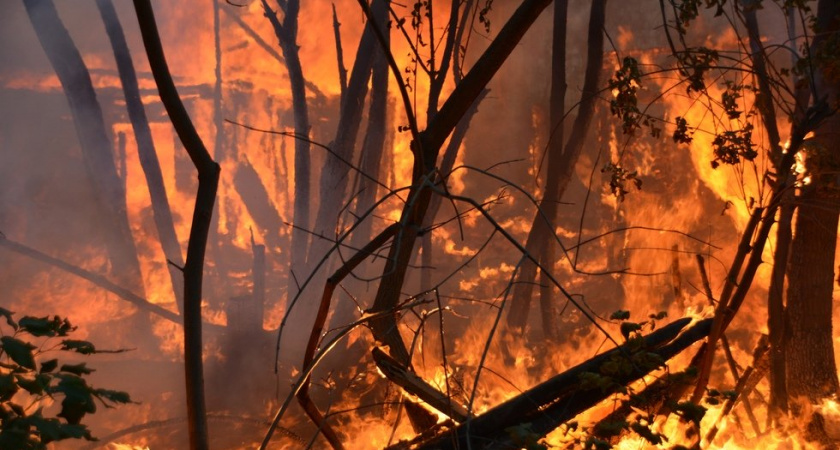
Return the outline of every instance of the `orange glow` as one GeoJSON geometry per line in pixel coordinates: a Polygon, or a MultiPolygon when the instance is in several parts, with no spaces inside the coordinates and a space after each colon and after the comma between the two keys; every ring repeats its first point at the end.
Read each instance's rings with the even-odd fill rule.
{"type": "MultiPolygon", "coordinates": [[[[548,20],[525,39],[494,80],[458,152],[446,190],[484,203],[506,236],[498,231],[468,204],[444,200],[431,234],[433,267],[426,267],[417,242],[399,301],[420,305],[399,311],[400,332],[412,352],[412,372],[477,415],[613,346],[610,340],[623,341],[619,322],[608,319],[615,310],[628,310],[646,332],[681,317],[706,318],[715,314],[699,278],[696,255],[704,255],[713,294],[718,295],[752,209],[767,202],[767,137],[759,125],[753,139],[760,150],[754,165],[712,167],[715,133],[757,123],[756,114],[728,120],[719,100],[726,89],[723,78],[707,86],[709,99],[685,91],[672,74],[645,77],[638,87],[640,100],[654,100],[663,136],[625,135],[606,103],[619,92],[603,91],[581,156],[555,218],[556,260],[544,265],[570,296],[554,288],[562,337],[555,342],[542,338],[540,286],[535,284],[528,324],[522,336],[505,327],[523,254],[506,239],[525,245],[536,210],[529,196],[540,200],[545,191],[550,73],[548,20]],[[625,180],[628,193],[622,201],[610,189],[606,162],[636,174],[642,185],[625,180]],[[676,116],[684,117],[694,132],[691,144],[678,146],[670,140],[676,116]],[[586,315],[595,317],[611,338],[590,325],[586,315]],[[467,169],[463,165],[483,168],[504,181],[467,169]]],[[[210,409],[231,421],[211,425],[239,439],[228,448],[252,448],[304,369],[299,354],[307,340],[312,317],[286,316],[295,286],[302,285],[321,255],[308,255],[307,267],[290,267],[295,209],[295,138],[251,131],[224,120],[287,133],[296,131],[288,68],[255,41],[252,31],[281,56],[282,52],[259,0],[232,6],[221,1],[221,111],[215,111],[216,62],[212,3],[156,2],[161,31],[171,69],[199,134],[222,168],[207,255],[202,313],[205,324],[204,349],[210,409]],[[266,245],[264,302],[254,323],[254,245],[266,245]],[[283,337],[277,342],[278,327],[286,320],[283,337]]],[[[137,424],[158,424],[107,443],[109,449],[145,450],[185,439],[182,357],[184,346],[182,325],[132,306],[116,294],[54,268],[0,250],[7,273],[0,276],[9,307],[30,313],[63,312],[79,325],[78,338],[102,342],[102,348],[137,348],[135,352],[103,356],[103,378],[128,383],[141,379],[137,404],[93,421],[94,435],[104,436],[137,424]]],[[[91,193],[69,112],[63,109],[48,123],[68,134],[52,139],[63,155],[59,166],[28,181],[9,180],[8,198],[0,191],[0,232],[118,284],[99,224],[69,216],[94,209],[59,204],[91,193]],[[75,173],[68,183],[52,182],[64,171],[75,173]],[[45,209],[65,207],[42,224],[45,209]]],[[[402,402],[423,402],[385,380],[369,357],[374,342],[367,322],[339,342],[312,375],[312,395],[349,449],[381,448],[416,436],[402,402]]],[[[153,306],[178,314],[175,288],[154,220],[152,203],[110,50],[82,48],[116,150],[119,134],[125,135],[124,158],[115,155],[140,271],[134,293],[153,306]]],[[[302,2],[297,40],[305,79],[317,88],[307,90],[311,140],[327,146],[335,138],[341,95],[332,25],[333,2],[302,2]]],[[[186,254],[195,198],[196,174],[162,107],[132,23],[126,25],[182,257],[186,254]]],[[[404,106],[391,73],[386,145],[378,180],[398,193],[378,205],[372,215],[372,234],[403,218],[414,162],[404,106]]],[[[373,306],[389,246],[399,245],[399,236],[389,241],[337,285],[319,350],[373,306]]],[[[717,423],[719,434],[702,448],[817,448],[803,443],[803,423],[788,423],[761,436],[752,435],[741,405],[720,422],[721,406],[710,406],[701,424],[701,438],[717,423]]],[[[734,326],[732,357],[742,367],[752,363],[752,345],[766,329],[766,301],[771,264],[763,264],[734,326]]],[[[420,130],[425,129],[429,86],[400,31],[392,25],[393,55],[408,84],[420,130]]],[[[18,91],[57,103],[63,89],[54,73],[0,70],[0,93],[18,91]]],[[[574,419],[579,428],[560,427],[542,440],[552,448],[566,448],[629,396],[617,394],[574,419]]],[[[658,447],[631,433],[614,444],[616,449],[664,448],[692,444],[686,423],[671,415],[650,425],[669,440],[658,447]]],[[[351,69],[365,21],[354,0],[336,0],[346,68],[351,69]]],[[[352,233],[334,259],[327,262],[300,298],[297,309],[316,308],[327,278],[358,249],[352,233]]],[[[565,140],[577,114],[585,50],[577,35],[569,50],[569,73],[565,140]]],[[[303,447],[316,431],[295,405],[282,421],[278,448],[303,447]]],[[[319,183],[328,152],[312,145],[311,222],[324,196],[319,183]]],[[[689,364],[696,345],[629,388],[634,393],[689,364]]],[[[618,53],[630,53],[646,38],[630,25],[619,25],[615,35],[618,53]]],[[[832,400],[805,407],[824,415],[830,432],[840,438],[840,405],[832,400]]],[[[22,153],[21,171],[37,169],[41,161],[19,142],[8,143],[0,126],[0,149],[22,153]]],[[[636,57],[651,74],[670,63],[664,50],[653,48],[636,57]]],[[[468,70],[489,42],[478,23],[464,58],[468,70]]],[[[733,388],[732,376],[722,357],[715,363],[712,384],[722,390],[733,388]]],[[[708,47],[739,49],[739,36],[730,31],[708,35],[708,47]]],[[[347,230],[356,221],[352,191],[338,222],[325,228],[347,230]]],[[[435,1],[435,37],[440,40],[450,12],[435,1]]],[[[490,40],[497,33],[514,4],[495,7],[490,40]]],[[[755,95],[746,89],[738,102],[753,110],[755,95]]],[[[451,77],[446,77],[440,105],[455,88],[451,77]]],[[[612,52],[605,57],[605,77],[615,70],[612,52]]],[[[776,241],[772,237],[762,259],[772,261],[776,241]]],[[[764,428],[767,407],[756,404],[756,415],[764,428]]],[[[357,189],[354,170],[348,172],[348,190],[357,189]]],[[[368,123],[364,118],[356,141],[362,142],[368,123]]],[[[779,118],[784,143],[790,126],[779,118]]],[[[797,173],[805,173],[804,156],[797,160],[797,173]]],[[[447,417],[428,406],[439,424],[447,417]]],[[[399,15],[412,9],[393,3],[399,15]]],[[[755,389],[768,392],[766,379],[755,389]]],[[[377,198],[390,194],[380,185],[377,198]]],[[[318,437],[313,448],[327,445],[318,437]]]]}

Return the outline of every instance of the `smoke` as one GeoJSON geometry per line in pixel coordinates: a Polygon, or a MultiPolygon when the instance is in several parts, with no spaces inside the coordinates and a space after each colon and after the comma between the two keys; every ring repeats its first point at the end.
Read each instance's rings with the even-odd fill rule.
{"type": "MultiPolygon", "coordinates": [[[[725,193],[698,168],[701,159],[671,141],[667,124],[662,136],[625,136],[609,111],[610,92],[603,91],[584,152],[562,204],[556,230],[567,249],[585,241],[555,264],[556,277],[591,313],[604,318],[618,308],[632,310],[635,318],[665,310],[672,317],[703,309],[708,304],[698,280],[695,252],[728,262],[739,232],[739,205],[728,205],[725,193]],[[619,202],[608,189],[609,174],[600,170],[608,161],[637,172],[643,184],[619,202]]],[[[290,374],[298,375],[301,363],[285,356],[303,347],[304,335],[284,336],[279,383],[273,376],[275,331],[285,310],[291,228],[294,171],[293,140],[226,124],[218,158],[223,170],[216,211],[219,223],[208,251],[205,320],[209,323],[206,341],[211,407],[265,418],[288,390],[290,374]],[[267,245],[265,311],[261,323],[241,326],[252,297],[251,232],[257,243],[267,245]]],[[[96,274],[109,275],[109,261],[101,217],[64,93],[37,39],[21,2],[6,2],[0,22],[0,231],[8,238],[96,274]]],[[[0,304],[23,315],[63,314],[80,326],[79,336],[108,347],[137,348],[135,352],[95,360],[97,385],[129,391],[141,404],[97,413],[94,430],[101,434],[150,421],[175,419],[174,423],[137,434],[158,439],[136,444],[182,442],[183,413],[180,326],[154,315],[141,330],[137,310],[115,294],[0,246],[0,304]]],[[[490,95],[480,104],[458,162],[487,170],[506,182],[472,170],[459,169],[455,192],[481,201],[502,198],[488,206],[497,221],[523,243],[535,208],[524,193],[540,196],[545,179],[543,155],[548,137],[548,100],[551,83],[551,13],[545,12],[489,85],[490,95]]],[[[521,255],[496,234],[478,257],[471,259],[492,233],[491,225],[465,206],[444,203],[436,219],[449,222],[433,232],[435,266],[432,275],[447,306],[445,343],[465,372],[477,362],[494,310],[521,255]]],[[[116,156],[117,132],[126,132],[126,173],[119,173],[127,187],[129,221],[138,247],[145,297],[152,303],[176,312],[169,281],[111,52],[93,2],[56,1],[59,12],[91,72],[116,156]]],[[[238,9],[222,3],[223,118],[263,128],[287,131],[293,130],[289,82],[285,67],[229,15],[234,15],[277,51],[276,40],[256,1],[238,9]]],[[[170,66],[200,134],[209,147],[217,138],[213,107],[215,55],[211,1],[157,2],[155,6],[170,66]]],[[[181,244],[185,250],[196,177],[159,104],[129,2],[116,2],[138,74],[181,244]]],[[[327,145],[334,136],[339,104],[338,76],[329,2],[303,2],[299,40],[305,77],[324,94],[309,93],[313,140],[327,145]]],[[[645,1],[609,2],[605,75],[611,75],[620,57],[631,54],[651,64],[646,71],[668,63],[658,9],[645,1]]],[[[543,362],[535,349],[524,348],[510,375],[521,389],[594,353],[600,341],[578,309],[567,305],[562,320],[570,341],[543,362]]],[[[573,121],[583,82],[589,2],[572,0],[569,9],[567,129],[573,121]]],[[[389,145],[379,180],[397,189],[409,178],[408,134],[396,129],[406,121],[400,101],[389,103],[389,145]]],[[[473,29],[465,57],[467,68],[478,58],[512,12],[516,2],[494,2],[489,37],[480,25],[473,29]]],[[[351,66],[364,22],[355,1],[337,2],[347,68],[351,66]]],[[[336,302],[354,302],[369,308],[382,258],[359,270],[361,280],[349,281],[336,302]]],[[[381,400],[374,371],[353,368],[352,392],[370,403],[381,400]]],[[[403,202],[395,197],[374,211],[374,233],[397,218],[403,202]]],[[[341,357],[366,359],[369,333],[355,332],[341,357]]],[[[434,362],[441,357],[441,343],[432,327],[416,346],[434,362]]],[[[487,404],[511,394],[511,387],[495,380],[481,385],[487,404]]],[[[697,21],[688,39],[703,40],[724,30],[715,22],[697,21]]],[[[260,436],[262,423],[227,422],[231,436],[260,436]]],[[[784,42],[784,23],[774,19],[765,30],[772,42],[784,42]]],[[[657,96],[667,83],[661,79],[641,89],[645,101],[657,96]]],[[[420,276],[411,273],[402,291],[408,296],[420,292],[420,276]]],[[[313,146],[314,177],[330,155],[313,146]]],[[[673,120],[678,105],[659,105],[652,112],[673,120]]],[[[339,401],[340,393],[318,387],[316,400],[339,401]]],[[[725,267],[712,262],[712,282],[719,286],[725,267]]],[[[409,61],[407,45],[393,51],[403,65],[409,61]]],[[[443,378],[431,362],[418,371],[443,378]]],[[[326,370],[317,373],[329,388],[334,388],[326,370]]],[[[405,321],[417,326],[421,319],[406,313],[405,321]]],[[[435,19],[439,34],[446,20],[435,19]]],[[[426,111],[421,98],[416,111],[426,111]]],[[[295,273],[300,282],[309,274],[295,273]]]]}

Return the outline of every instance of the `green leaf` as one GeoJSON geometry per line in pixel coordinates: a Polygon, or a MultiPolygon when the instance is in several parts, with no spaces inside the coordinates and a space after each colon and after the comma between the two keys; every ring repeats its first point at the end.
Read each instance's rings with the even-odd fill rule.
{"type": "Polygon", "coordinates": [[[0,431],[0,448],[7,449],[18,449],[22,450],[37,449],[44,449],[47,447],[41,444],[31,436],[25,424],[19,420],[14,423],[8,425],[4,425],[0,431]]]}
{"type": "Polygon", "coordinates": [[[657,313],[649,315],[649,318],[655,320],[661,320],[667,317],[667,311],[661,311],[657,313]]]}
{"type": "Polygon", "coordinates": [[[24,408],[22,406],[12,402],[8,402],[6,405],[13,411],[15,415],[22,417],[26,415],[25,412],[24,408]]]}
{"type": "Polygon", "coordinates": [[[619,436],[623,431],[627,429],[629,425],[627,421],[623,420],[603,420],[605,421],[598,422],[594,428],[594,431],[598,436],[607,437],[619,436]]]}
{"type": "Polygon", "coordinates": [[[53,393],[61,393],[65,396],[61,404],[61,412],[56,416],[65,418],[69,424],[79,424],[84,416],[89,413],[95,413],[96,407],[91,388],[87,384],[85,380],[78,376],[72,375],[58,374],[55,376],[61,379],[58,385],[50,389],[53,393]]]}
{"type": "Polygon", "coordinates": [[[94,345],[88,341],[80,340],[63,340],[61,344],[61,350],[69,351],[73,351],[78,353],[87,355],[96,353],[96,349],[94,345]]]}
{"type": "Polygon", "coordinates": [[[45,444],[66,439],[85,439],[89,441],[94,441],[94,439],[85,425],[69,424],[65,424],[57,419],[43,417],[40,412],[36,415],[30,416],[27,420],[37,431],[41,438],[41,442],[45,444]]]}
{"type": "Polygon", "coordinates": [[[62,341],[62,345],[61,350],[68,351],[72,351],[81,354],[87,355],[101,353],[122,353],[130,350],[128,349],[106,350],[100,350],[95,348],[94,344],[88,341],[67,339],[62,341]]]}
{"type": "Polygon", "coordinates": [[[628,322],[623,322],[620,326],[620,331],[624,338],[628,339],[632,333],[640,331],[642,327],[642,325],[638,323],[628,322]]]}
{"type": "Polygon", "coordinates": [[[615,383],[613,381],[611,377],[603,376],[603,375],[591,372],[584,372],[579,377],[580,388],[585,390],[592,389],[599,389],[604,392],[613,387],[615,383]]]}
{"type": "Polygon", "coordinates": [[[20,327],[31,334],[36,337],[46,337],[65,336],[75,329],[67,319],[63,319],[56,315],[51,319],[47,316],[39,318],[30,316],[26,316],[19,321],[20,327]]]}
{"type": "Polygon", "coordinates": [[[625,310],[617,310],[610,315],[610,320],[628,320],[630,317],[630,312],[625,310]]]}
{"type": "Polygon", "coordinates": [[[60,372],[66,372],[74,374],[79,376],[89,374],[95,371],[94,369],[90,369],[86,367],[86,363],[79,363],[81,364],[72,365],[66,364],[61,366],[60,372]]]}
{"type": "Polygon", "coordinates": [[[0,316],[5,317],[7,324],[13,328],[14,330],[18,330],[18,325],[11,316],[15,313],[4,308],[0,307],[0,316]]]}
{"type": "Polygon", "coordinates": [[[695,423],[698,427],[707,410],[701,406],[687,401],[678,403],[673,410],[685,420],[695,423]]]}
{"type": "Polygon", "coordinates": [[[17,376],[17,384],[28,392],[33,395],[42,395],[49,386],[52,376],[43,374],[38,374],[33,377],[29,377],[20,375],[17,376]]]}
{"type": "Polygon", "coordinates": [[[607,450],[611,449],[612,445],[608,442],[594,437],[589,437],[584,444],[584,449],[607,450]]]}
{"type": "Polygon", "coordinates": [[[0,374],[0,402],[5,402],[11,399],[14,395],[19,389],[18,385],[15,379],[13,374],[0,374]]]}
{"type": "Polygon", "coordinates": [[[56,359],[52,359],[41,363],[41,366],[40,373],[49,373],[56,369],[58,365],[58,360],[56,359]]]}
{"type": "Polygon", "coordinates": [[[631,426],[632,430],[649,442],[654,445],[662,444],[663,439],[661,435],[652,431],[648,426],[643,425],[639,423],[633,423],[631,426]]]}
{"type": "Polygon", "coordinates": [[[132,401],[129,394],[125,392],[121,391],[112,390],[104,389],[95,389],[92,394],[104,402],[107,406],[106,400],[112,403],[116,403],[125,404],[132,403],[132,401]]]}
{"type": "Polygon", "coordinates": [[[36,347],[26,342],[22,341],[10,336],[3,336],[0,340],[3,349],[15,363],[28,369],[35,370],[35,363],[32,351],[36,347]]]}

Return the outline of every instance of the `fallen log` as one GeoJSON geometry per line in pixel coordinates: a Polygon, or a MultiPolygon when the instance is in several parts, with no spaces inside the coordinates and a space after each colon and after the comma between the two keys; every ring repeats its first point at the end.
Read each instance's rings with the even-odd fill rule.
{"type": "Polygon", "coordinates": [[[711,318],[700,321],[680,333],[692,321],[686,318],[674,322],[639,340],[633,339],[622,346],[601,354],[566,371],[493,408],[481,415],[465,422],[425,442],[416,443],[411,447],[422,450],[466,448],[479,449],[516,447],[507,431],[512,427],[527,427],[533,435],[543,436],[580,413],[594,406],[618,391],[622,387],[641,378],[695,342],[707,336],[711,327],[711,318]],[[608,385],[595,385],[582,379],[586,374],[602,374],[612,382],[608,385]],[[611,372],[617,366],[619,370],[611,372]]]}
{"type": "Polygon", "coordinates": [[[649,384],[640,392],[632,396],[612,412],[599,421],[593,426],[591,436],[609,442],[614,445],[618,443],[622,437],[630,432],[629,428],[621,425],[630,422],[631,417],[639,411],[645,411],[653,417],[671,399],[671,395],[675,389],[684,390],[693,385],[694,377],[689,371],[683,371],[662,377],[649,384]]]}
{"type": "Polygon", "coordinates": [[[714,441],[720,428],[721,423],[737,404],[740,401],[746,401],[750,393],[761,379],[765,376],[769,369],[769,358],[768,354],[769,346],[768,336],[762,335],[753,354],[753,364],[747,368],[738,380],[734,389],[734,394],[727,399],[719,416],[712,427],[706,435],[705,441],[710,446],[714,441]]]}
{"type": "Polygon", "coordinates": [[[459,423],[466,421],[469,416],[468,410],[441,392],[407,369],[379,348],[375,347],[372,352],[375,363],[382,373],[392,382],[403,388],[407,392],[419,398],[432,407],[459,423]]]}

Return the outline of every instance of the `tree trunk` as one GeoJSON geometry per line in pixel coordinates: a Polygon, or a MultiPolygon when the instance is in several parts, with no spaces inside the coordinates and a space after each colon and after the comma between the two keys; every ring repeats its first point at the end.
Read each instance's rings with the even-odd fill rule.
{"type": "Polygon", "coordinates": [[[788,410],[788,396],[786,386],[786,379],[785,322],[784,288],[792,238],[792,221],[794,212],[793,197],[792,193],[781,198],[783,203],[780,207],[776,238],[776,245],[770,285],[768,291],[768,329],[770,345],[769,360],[770,402],[771,414],[783,413],[788,410]]]}
{"type": "MultiPolygon", "coordinates": [[[[546,189],[544,198],[546,219],[552,224],[557,216],[557,204],[561,200],[560,183],[556,178],[563,173],[564,114],[565,110],[566,80],[566,44],[568,0],[562,0],[554,3],[554,21],[552,51],[552,80],[549,112],[549,128],[548,164],[546,174],[546,189]]],[[[544,270],[540,273],[540,298],[542,326],[544,337],[551,340],[559,339],[559,331],[557,326],[560,308],[554,295],[554,288],[544,270]]],[[[549,237],[545,240],[539,255],[539,259],[546,270],[553,271],[556,257],[556,243],[553,238],[553,226],[549,226],[548,233],[549,237]]],[[[544,227],[548,226],[544,220],[536,220],[544,227]]]]}
{"type": "MultiPolygon", "coordinates": [[[[328,154],[320,179],[321,200],[314,226],[315,234],[330,237],[334,236],[339,219],[339,214],[345,201],[350,171],[349,161],[353,161],[356,140],[361,123],[362,115],[375,53],[380,51],[372,29],[373,24],[369,21],[363,31],[345,95],[342,102],[341,113],[335,139],[331,146],[334,153],[328,154]]],[[[331,246],[329,241],[315,238],[312,243],[308,257],[309,265],[323,257],[331,246]]],[[[387,22],[387,6],[385,0],[375,0],[372,4],[372,8],[381,23],[387,22]]]]}
{"type": "Polygon", "coordinates": [[[148,59],[161,99],[178,136],[197,171],[198,183],[184,269],[184,344],[185,378],[190,446],[191,450],[206,450],[209,446],[204,387],[201,308],[204,264],[208,237],[212,220],[221,166],[213,160],[196,130],[181,100],[171,76],[164,54],[150,0],[134,0],[134,5],[148,59]]]}
{"type": "MultiPolygon", "coordinates": [[[[292,243],[291,268],[302,274],[306,271],[307,263],[307,254],[309,243],[309,234],[305,231],[310,228],[311,174],[311,162],[310,157],[311,147],[308,141],[310,130],[308,107],[306,96],[306,85],[299,55],[299,48],[296,41],[297,36],[298,2],[294,0],[288,2],[283,24],[285,33],[284,39],[279,40],[283,52],[290,81],[293,105],[295,134],[303,139],[295,139],[294,160],[294,180],[295,184],[293,221],[296,226],[292,231],[292,243]]],[[[297,291],[294,281],[289,281],[288,295],[294,295],[297,291]]]]}
{"type": "MultiPolygon", "coordinates": [[[[381,165],[385,146],[387,121],[388,85],[389,72],[387,60],[381,49],[376,48],[372,68],[372,76],[367,130],[363,141],[359,166],[361,173],[354,174],[358,182],[354,217],[360,222],[351,238],[351,248],[361,248],[370,241],[374,219],[373,215],[366,215],[376,202],[379,186],[374,180],[379,180],[381,165]]],[[[336,306],[335,323],[342,324],[352,321],[355,308],[353,301],[342,301],[336,306]]]]}
{"type": "Polygon", "coordinates": [[[415,158],[412,177],[413,186],[408,195],[409,200],[401,215],[400,222],[401,228],[390,250],[373,306],[369,311],[373,313],[392,311],[388,314],[371,321],[371,328],[376,341],[389,346],[390,355],[406,367],[411,365],[410,357],[398,330],[396,309],[401,296],[401,291],[412,252],[430,202],[431,192],[428,188],[421,188],[421,178],[432,172],[443,143],[485,89],[490,80],[520,41],[525,33],[551,0],[525,0],[499,32],[497,36],[435,115],[427,127],[412,144],[415,158]]]}
{"type": "Polygon", "coordinates": [[[787,316],[789,342],[786,347],[787,359],[787,380],[788,394],[793,397],[806,396],[813,402],[840,393],[836,370],[832,334],[832,297],[834,281],[834,261],[840,203],[838,197],[831,198],[820,192],[820,187],[811,185],[803,189],[800,198],[788,272],[789,278],[787,316]]]}
{"type": "MultiPolygon", "coordinates": [[[[559,34],[565,35],[565,2],[556,4],[553,67],[551,109],[551,133],[545,195],[538,206],[526,244],[526,250],[540,260],[541,265],[549,271],[553,268],[553,248],[547,249],[548,245],[554,245],[554,223],[557,213],[557,206],[573,174],[574,168],[580,155],[594,112],[599,90],[600,77],[603,67],[603,47],[606,0],[595,0],[591,5],[588,38],[587,63],[579,110],[568,142],[564,147],[562,141],[562,121],[565,98],[565,36],[561,38],[559,34]],[[543,261],[542,257],[548,257],[552,259],[543,261]],[[561,46],[563,53],[558,55],[561,46]]],[[[526,326],[537,268],[533,261],[526,259],[520,269],[507,322],[513,328],[521,330],[526,326]]],[[[551,299],[551,289],[541,290],[546,297],[543,301],[543,314],[551,314],[557,307],[551,299]]],[[[554,323],[547,317],[549,330],[544,330],[549,338],[554,335],[554,323]]]]}
{"type": "MultiPolygon", "coordinates": [[[[788,396],[806,397],[813,402],[840,393],[833,347],[832,322],[835,250],[837,239],[838,218],[840,214],[840,191],[837,180],[840,169],[840,148],[837,143],[840,136],[840,117],[835,113],[815,130],[813,142],[806,150],[806,167],[811,177],[811,183],[801,188],[798,204],[798,211],[788,270],[787,341],[786,347],[788,396]]],[[[827,49],[828,32],[836,32],[840,27],[840,5],[835,1],[820,0],[817,11],[817,35],[814,41],[812,52],[816,57],[818,68],[815,78],[816,102],[825,95],[832,108],[837,103],[840,90],[840,81],[821,65],[826,62],[818,56],[827,49]]]]}
{"type": "Polygon", "coordinates": [[[52,0],[25,0],[24,4],[36,34],[46,54],[62,85],[69,104],[88,176],[93,186],[97,202],[104,216],[102,227],[96,230],[104,240],[110,256],[111,271],[118,281],[130,290],[143,296],[143,286],[137,253],[127,216],[125,191],[117,172],[112,146],[100,106],[87,68],[71,37],[62,22],[52,0]]]}
{"type": "Polygon", "coordinates": [[[136,74],[124,33],[114,6],[111,0],[97,0],[97,5],[111,44],[120,77],[129,117],[134,131],[139,160],[145,176],[150,195],[154,220],[164,255],[171,264],[167,264],[178,310],[183,315],[183,279],[179,269],[184,263],[182,252],[176,233],[159,161],[155,149],[149,124],[141,98],[136,74]]]}
{"type": "Polygon", "coordinates": [[[372,68],[372,78],[368,119],[368,126],[362,147],[360,168],[363,175],[357,173],[358,181],[358,196],[356,201],[355,216],[362,222],[356,230],[351,241],[353,247],[360,248],[370,240],[373,219],[369,217],[362,217],[365,212],[372,207],[377,197],[378,185],[369,178],[379,179],[381,162],[385,143],[387,119],[388,64],[385,56],[381,49],[376,48],[372,68]]]}

